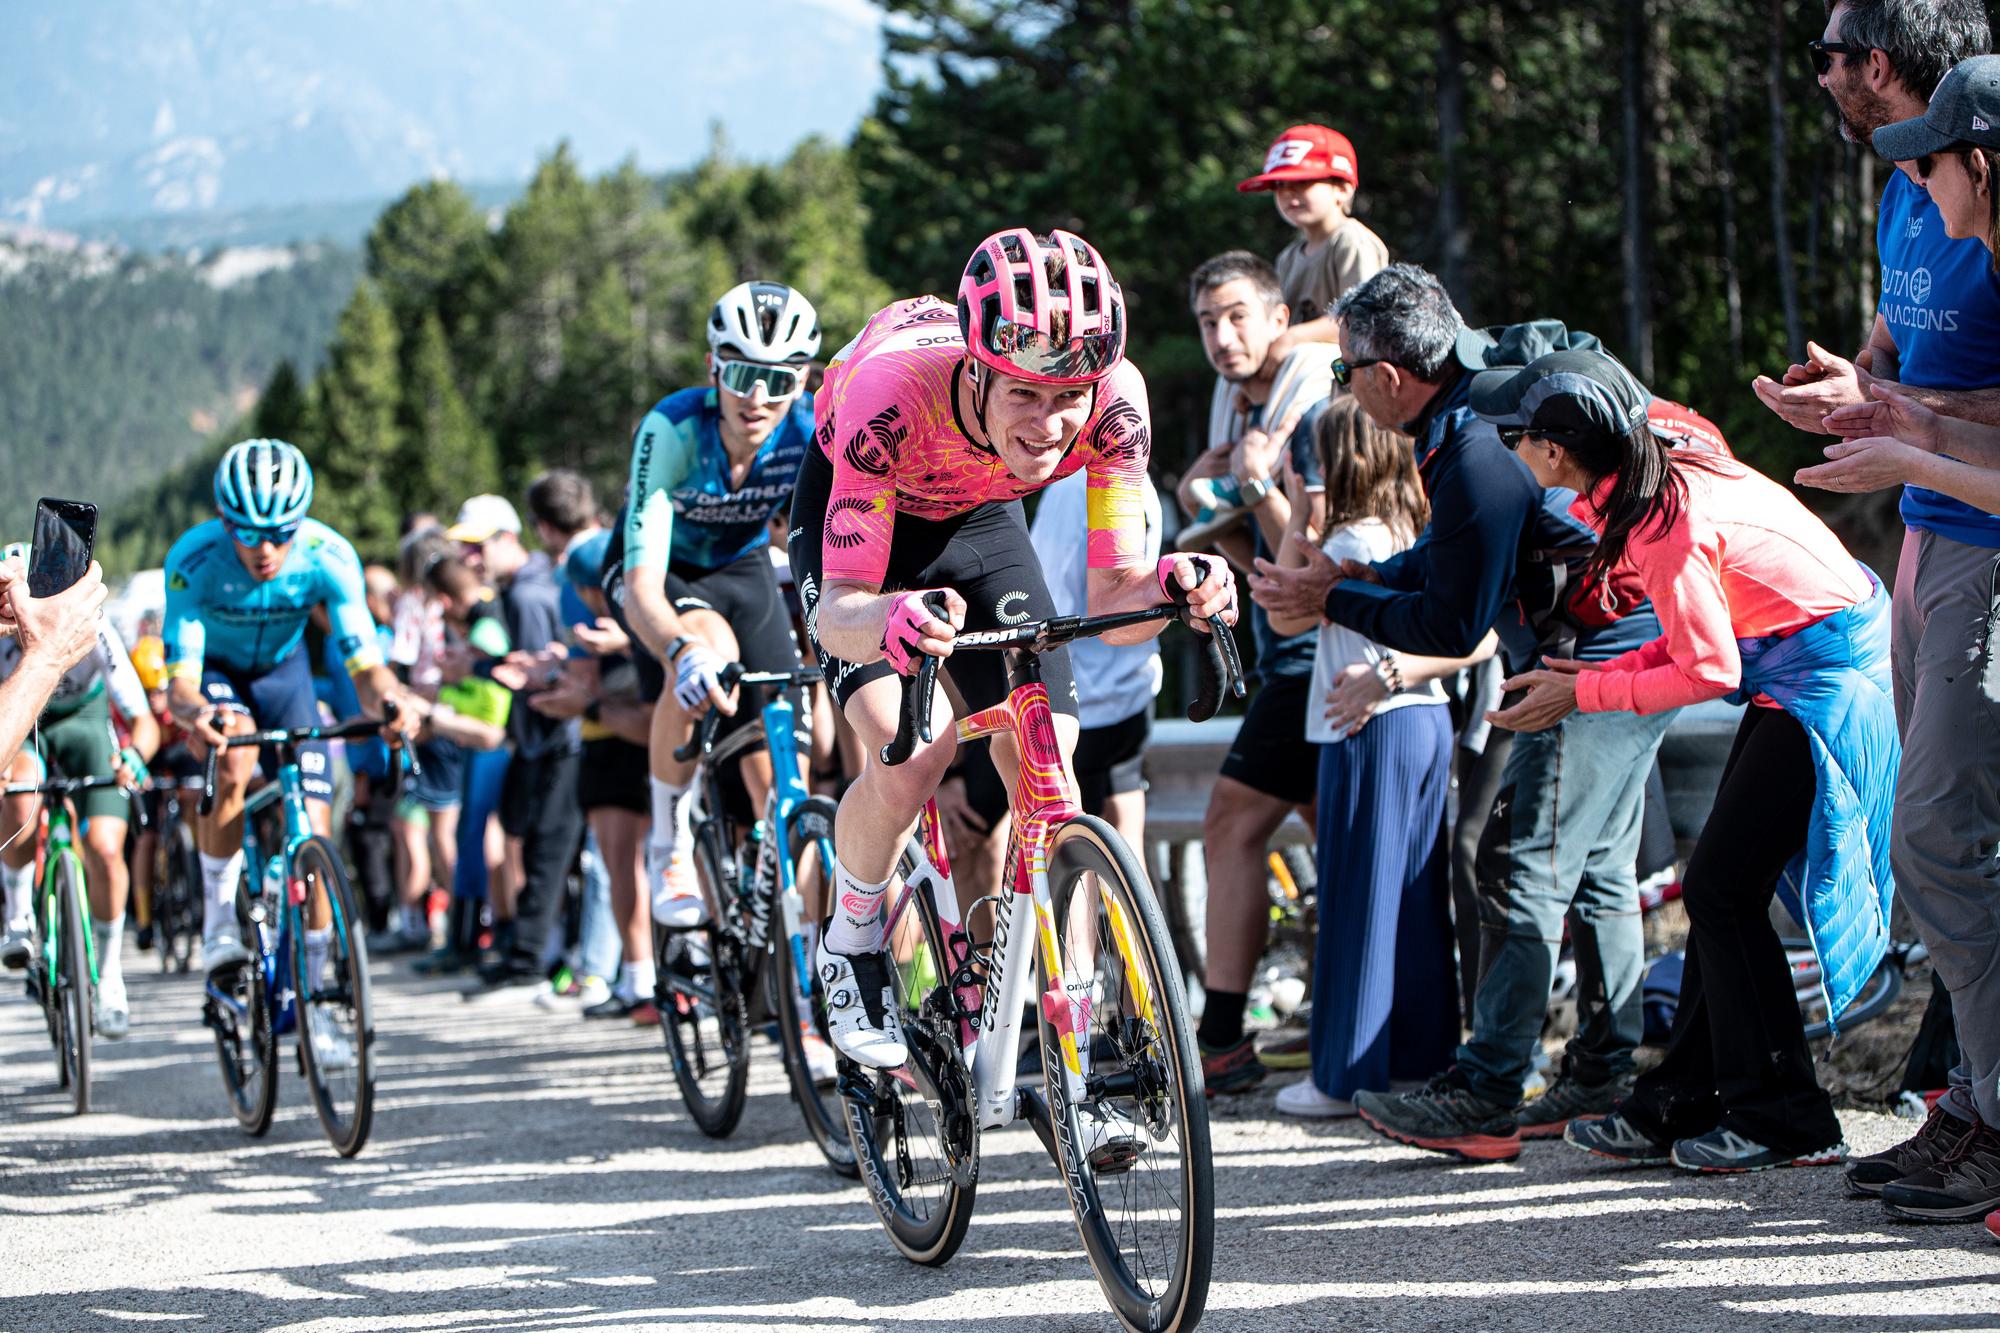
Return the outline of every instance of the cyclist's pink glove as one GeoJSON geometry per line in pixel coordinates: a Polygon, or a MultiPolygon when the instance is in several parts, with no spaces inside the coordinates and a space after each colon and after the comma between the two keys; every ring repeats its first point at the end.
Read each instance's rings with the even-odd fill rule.
{"type": "Polygon", "coordinates": [[[931,590],[911,590],[895,594],[892,600],[882,643],[884,657],[898,673],[907,676],[915,675],[924,656],[919,647],[924,624],[944,618],[924,604],[924,599],[931,590]]]}
{"type": "Polygon", "coordinates": [[[1220,557],[1179,552],[1162,555],[1156,568],[1156,575],[1164,597],[1168,600],[1186,606],[1190,590],[1182,587],[1175,573],[1176,565],[1184,559],[1193,563],[1197,572],[1205,577],[1207,573],[1218,571],[1229,595],[1228,610],[1233,611],[1237,608],[1237,591],[1234,580],[1234,572],[1228,562],[1220,557]]]}

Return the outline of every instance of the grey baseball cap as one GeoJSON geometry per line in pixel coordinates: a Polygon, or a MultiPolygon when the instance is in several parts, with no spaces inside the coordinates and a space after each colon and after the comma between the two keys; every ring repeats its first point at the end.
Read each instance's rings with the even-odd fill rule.
{"type": "Polygon", "coordinates": [[[1955,65],[1941,80],[1923,115],[1884,126],[1872,135],[1872,143],[1879,155],[1893,162],[1906,162],[1940,152],[1958,142],[1968,142],[1990,148],[2000,148],[2000,55],[1976,55],[1955,65]]]}
{"type": "Polygon", "coordinates": [[[1543,356],[1523,368],[1487,370],[1473,377],[1468,404],[1477,415],[1503,430],[1520,430],[1562,441],[1584,435],[1619,435],[1646,423],[1651,394],[1613,357],[1599,350],[1564,350],[1543,356]]]}

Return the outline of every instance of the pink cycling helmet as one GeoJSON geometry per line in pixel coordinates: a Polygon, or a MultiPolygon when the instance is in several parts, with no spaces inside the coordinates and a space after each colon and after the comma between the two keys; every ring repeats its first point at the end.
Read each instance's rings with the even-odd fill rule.
{"type": "Polygon", "coordinates": [[[959,322],[969,355],[981,365],[1000,373],[1044,384],[1090,384],[1106,378],[1123,359],[1126,337],[1125,307],[1121,291],[1099,252],[1084,239],[1059,229],[1042,239],[1023,227],[995,233],[980,244],[966,266],[958,291],[959,322]]]}

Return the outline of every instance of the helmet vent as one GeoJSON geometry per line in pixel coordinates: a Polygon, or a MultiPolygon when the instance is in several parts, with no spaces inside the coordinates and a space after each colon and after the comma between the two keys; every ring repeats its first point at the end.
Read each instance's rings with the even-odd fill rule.
{"type": "Polygon", "coordinates": [[[1000,239],[1000,244],[1007,259],[1012,263],[1027,263],[1027,253],[1018,236],[1010,233],[1003,235],[1000,239]]]}

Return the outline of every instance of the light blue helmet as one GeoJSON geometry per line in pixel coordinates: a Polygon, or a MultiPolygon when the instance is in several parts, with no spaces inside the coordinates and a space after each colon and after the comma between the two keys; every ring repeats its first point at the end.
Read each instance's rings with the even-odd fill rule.
{"type": "Polygon", "coordinates": [[[248,527],[279,528],[294,526],[306,516],[314,496],[312,469],[300,450],[287,442],[271,439],[253,439],[231,446],[220,462],[214,480],[214,496],[217,509],[226,522],[248,527]]]}

